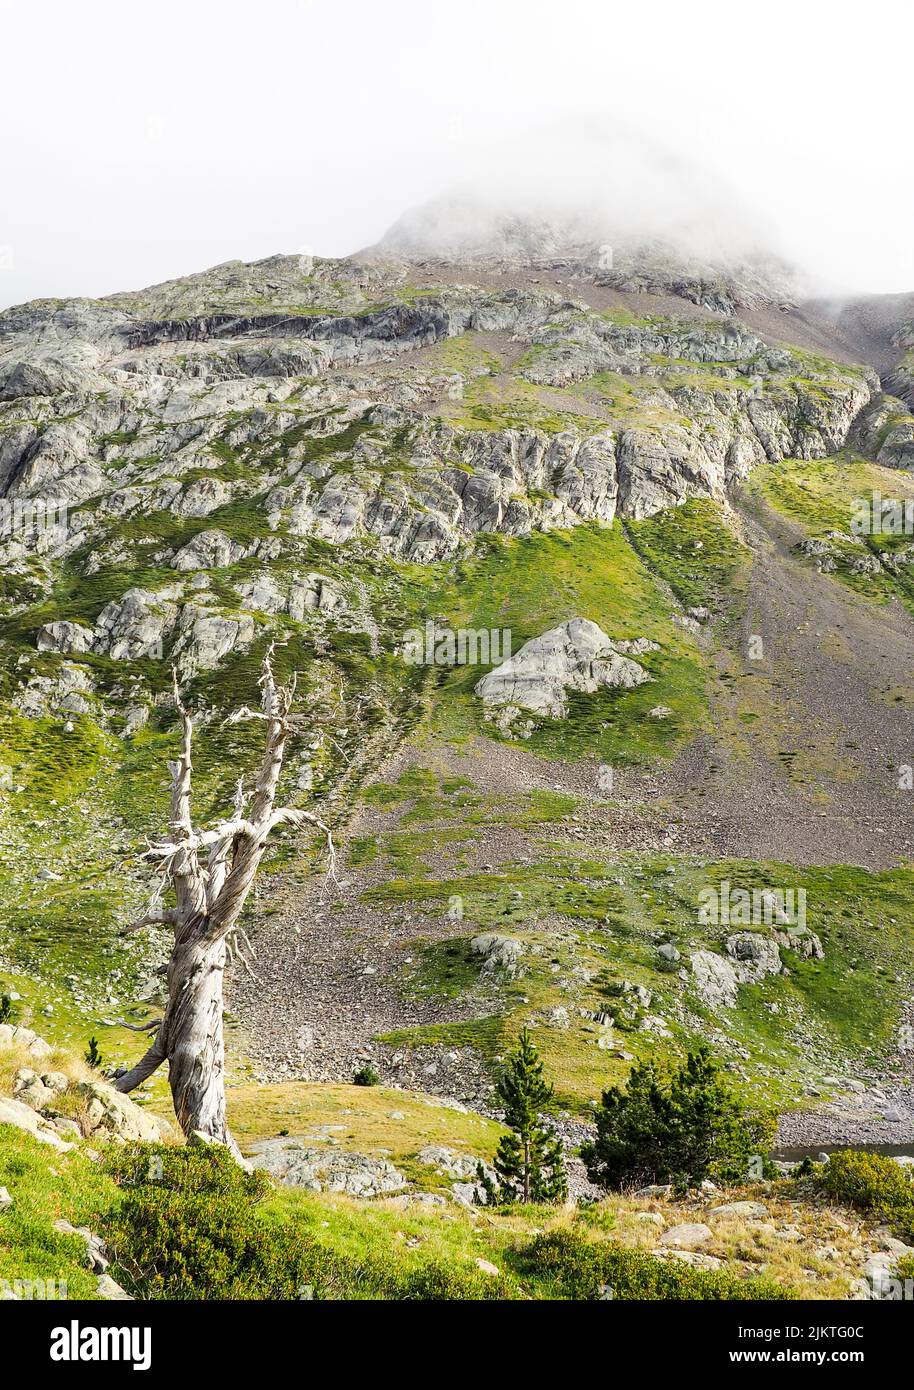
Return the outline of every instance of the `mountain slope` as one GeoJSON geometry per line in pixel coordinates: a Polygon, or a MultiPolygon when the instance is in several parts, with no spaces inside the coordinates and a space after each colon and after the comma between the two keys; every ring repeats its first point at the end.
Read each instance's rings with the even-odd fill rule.
{"type": "Polygon", "coordinates": [[[273,639],[313,721],[287,768],[286,801],[320,806],[348,839],[348,881],[339,898],[319,883],[310,849],[288,843],[273,865],[280,873],[252,914],[260,980],[235,979],[235,1065],[268,1076],[346,1079],[367,1051],[395,1078],[487,1105],[488,1064],[529,1014],[550,1033],[546,1053],[569,1108],[579,1109],[635,1055],[670,1055],[701,1035],[737,1052],[742,1079],[791,1104],[830,1071],[905,1069],[893,1041],[909,993],[910,933],[903,869],[912,820],[896,777],[906,751],[910,621],[909,555],[847,535],[855,487],[907,496],[914,423],[903,400],[885,395],[879,371],[904,395],[904,315],[874,336],[861,315],[801,301],[783,267],[696,263],[658,247],[606,248],[517,227],[503,244],[449,261],[399,237],[355,261],[273,257],[98,301],[42,301],[0,314],[0,721],[1,955],[32,1007],[49,1007],[62,1039],[99,1032],[110,1056],[129,1057],[137,1044],[117,1021],[146,1018],[165,941],[119,941],[116,932],[146,891],[135,856],[164,813],[164,764],[175,739],[168,693],[173,662],[199,715],[198,815],[225,804],[256,736],[224,716],[253,699],[261,651],[273,639]],[[638,648],[644,684],[571,697],[567,719],[530,718],[516,737],[491,719],[473,688],[486,665],[442,667],[409,659],[413,630],[511,632],[514,648],[578,616],[638,648]],[[731,1016],[700,996],[692,956],[726,954],[725,937],[696,928],[697,894],[729,873],[761,885],[804,881],[827,964],[786,955],[787,971],[741,987],[731,1016]],[[526,962],[515,982],[481,970],[468,941],[495,927],[521,939],[526,962]],[[653,996],[631,1013],[614,1003],[624,983],[653,996]],[[836,551],[822,573],[806,540],[836,551]],[[667,938],[679,953],[673,972],[656,952],[667,938]],[[606,1035],[600,1015],[615,1016],[624,1040],[606,1035]]]}

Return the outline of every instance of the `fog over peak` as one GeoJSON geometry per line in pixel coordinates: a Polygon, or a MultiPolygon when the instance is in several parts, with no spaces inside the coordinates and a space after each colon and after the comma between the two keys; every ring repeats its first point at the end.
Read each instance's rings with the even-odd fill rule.
{"type": "Polygon", "coordinates": [[[891,43],[879,25],[841,26],[825,7],[770,0],[762,22],[739,23],[723,0],[646,12],[566,0],[560,11],[540,0],[468,1],[459,18],[434,22],[417,0],[394,0],[359,12],[296,0],[264,0],[254,17],[229,0],[214,25],[207,8],[161,0],[154,25],[108,0],[89,0],[95,26],[74,6],[58,15],[51,45],[41,7],[11,7],[4,37],[10,60],[1,95],[8,196],[0,210],[0,306],[40,296],[102,295],[189,274],[232,258],[253,262],[279,251],[339,257],[376,242],[393,223],[420,243],[413,210],[444,197],[461,199],[462,211],[425,219],[424,238],[458,224],[465,245],[491,220],[541,224],[565,236],[579,228],[613,242],[642,238],[678,247],[710,263],[763,252],[812,270],[836,292],[907,292],[914,288],[914,211],[891,134],[908,128],[910,17],[896,15],[891,43]],[[252,68],[241,29],[272,45],[269,62],[252,68]],[[130,72],[130,107],[118,108],[120,73],[130,72]],[[35,100],[33,54],[41,53],[42,100],[35,100]],[[225,93],[244,88],[245,100],[226,102],[225,93]]]}
{"type": "Polygon", "coordinates": [[[692,158],[679,156],[621,122],[583,120],[541,129],[470,154],[476,166],[440,195],[404,213],[382,238],[381,246],[408,254],[492,254],[510,246],[536,254],[549,254],[577,244],[599,242],[626,244],[657,242],[712,262],[780,251],[776,228],[729,185],[692,158]]]}

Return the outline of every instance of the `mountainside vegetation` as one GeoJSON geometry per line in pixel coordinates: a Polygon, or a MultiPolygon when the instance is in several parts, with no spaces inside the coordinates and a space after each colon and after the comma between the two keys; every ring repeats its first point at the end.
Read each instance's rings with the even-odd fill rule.
{"type": "Polygon", "coordinates": [[[790,1176],[801,1150],[910,1145],[914,1128],[914,911],[911,891],[914,526],[874,531],[858,524],[886,499],[914,502],[909,325],[899,320],[891,372],[844,319],[793,299],[774,270],[699,267],[644,250],[607,271],[592,248],[451,260],[408,251],[403,233],[356,261],[274,256],[99,300],[41,300],[0,313],[0,1052],[0,1180],[14,1200],[0,1215],[0,1248],[16,1279],[67,1278],[73,1297],[96,1293],[78,1236],[53,1229],[53,1215],[100,1234],[118,1279],[136,1297],[499,1298],[849,1297],[876,1268],[905,1270],[911,1232],[904,1169],[840,1158],[790,1176]],[[225,1007],[207,995],[223,1110],[196,1103],[201,1053],[169,1060],[186,1146],[156,1127],[175,1118],[165,1074],[131,1072],[150,1044],[165,1056],[176,996],[174,924],[211,940],[219,887],[249,851],[251,872],[233,908],[225,1007]],[[231,1132],[252,1173],[204,1142],[231,1132]],[[127,1074],[141,1119],[107,1095],[127,1074]],[[192,801],[186,723],[194,720],[192,801]]]}

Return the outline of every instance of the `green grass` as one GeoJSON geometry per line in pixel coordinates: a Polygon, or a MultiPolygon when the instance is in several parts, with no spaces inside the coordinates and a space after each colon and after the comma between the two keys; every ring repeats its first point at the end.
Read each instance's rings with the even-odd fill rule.
{"type": "Polygon", "coordinates": [[[718,506],[708,500],[692,499],[681,506],[668,509],[642,521],[626,521],[626,533],[640,557],[651,572],[666,581],[685,607],[706,606],[713,608],[722,602],[730,602],[736,593],[744,589],[748,576],[749,552],[725,522],[718,506]]]}
{"type": "MultiPolygon", "coordinates": [[[[805,461],[790,460],[756,469],[746,487],[749,499],[756,497],[800,526],[808,537],[827,538],[834,563],[833,577],[873,601],[883,603],[898,599],[914,612],[914,569],[904,564],[897,573],[885,567],[873,574],[857,572],[853,566],[863,558],[896,555],[914,544],[913,536],[887,534],[861,535],[857,544],[850,537],[859,499],[871,502],[875,492],[885,499],[903,500],[914,496],[909,476],[848,454],[825,460],[805,461]]],[[[813,566],[817,562],[811,558],[805,562],[813,566]]]]}
{"type": "Polygon", "coordinates": [[[486,872],[465,871],[453,860],[447,877],[434,877],[427,868],[403,874],[403,862],[390,862],[389,876],[364,891],[365,901],[378,907],[413,906],[446,920],[457,900],[462,914],[450,937],[413,942],[414,965],[398,982],[406,993],[432,994],[461,1004],[462,1020],[395,1031],[385,1039],[397,1045],[472,1045],[490,1060],[511,1044],[525,1024],[531,1024],[562,1103],[573,1109],[586,1108],[606,1084],[623,1080],[629,1068],[622,1051],[640,1059],[677,1059],[711,1030],[726,1052],[740,1056],[736,1083],[776,1107],[793,1106],[805,1085],[820,1088],[823,1077],[881,1066],[894,1053],[901,1008],[910,989],[914,913],[909,900],[914,871],[902,868],[877,874],[847,866],[808,868],[734,861],[706,864],[686,858],[621,856],[603,861],[576,859],[560,841],[539,839],[533,863],[501,863],[486,872]],[[680,971],[699,947],[723,953],[725,938],[739,927],[700,922],[701,891],[727,880],[736,888],[805,888],[808,928],[820,937],[826,954],[820,961],[783,948],[784,973],[740,988],[737,1007],[713,1014],[696,995],[690,978],[662,969],[655,943],[671,939],[681,952],[680,971]],[[481,931],[503,931],[527,946],[518,978],[481,981],[468,949],[468,938],[481,931]],[[649,988],[654,997],[647,1011],[665,1019],[668,1037],[626,1021],[614,995],[620,979],[649,988]],[[581,1008],[617,1017],[611,1048],[599,1049],[600,1026],[580,1014],[581,1008]],[[565,1024],[554,1022],[553,1010],[566,1009],[565,1024]]]}
{"type": "Polygon", "coordinates": [[[49,1280],[58,1288],[65,1283],[67,1299],[97,1299],[97,1279],[85,1266],[85,1242],[79,1237],[60,1234],[53,1229],[54,1220],[63,1218],[75,1226],[88,1225],[97,1232],[101,1218],[112,1206],[117,1196],[114,1184],[99,1170],[99,1165],[80,1152],[59,1154],[9,1126],[0,1124],[0,1187],[7,1187],[14,1201],[11,1207],[0,1211],[0,1278],[15,1288],[17,1281],[42,1281],[47,1294],[49,1280]]]}
{"type": "MultiPolygon", "coordinates": [[[[403,1207],[268,1185],[259,1197],[229,1160],[213,1154],[152,1146],[110,1147],[98,1163],[77,1150],[61,1156],[16,1129],[0,1125],[0,1185],[9,1187],[14,1204],[0,1213],[0,1277],[15,1288],[18,1280],[43,1281],[39,1292],[58,1294],[65,1283],[68,1299],[97,1298],[96,1278],[86,1266],[83,1239],[55,1233],[52,1224],[59,1216],[106,1238],[115,1261],[110,1273],[139,1297],[185,1296],[221,1297],[228,1288],[238,1297],[262,1297],[269,1286],[289,1283],[284,1261],[290,1258],[315,1298],[344,1300],[461,1299],[596,1299],[611,1285],[617,1299],[789,1298],[790,1284],[757,1277],[739,1244],[729,1240],[726,1267],[710,1275],[656,1260],[639,1246],[646,1228],[631,1218],[641,1208],[618,1196],[577,1211],[535,1206],[482,1212],[459,1207],[446,1197],[444,1205],[403,1207]],[[216,1156],[224,1172],[208,1194],[206,1174],[216,1156]],[[161,1161],[158,1178],[149,1161],[154,1155],[161,1161]],[[482,1272],[478,1261],[494,1266],[498,1273],[482,1272]],[[204,1291],[198,1287],[201,1274],[211,1280],[204,1291]]],[[[441,1131],[411,1112],[422,1098],[393,1091],[383,1103],[394,1098],[415,1130],[410,1142],[441,1142],[441,1131]]],[[[496,1127],[475,1119],[484,1132],[466,1133],[469,1154],[489,1155],[496,1127]]],[[[447,1194],[448,1183],[418,1164],[406,1173],[426,1191],[447,1194]]],[[[390,1122],[377,1129],[376,1140],[386,1139],[390,1122]]]]}
{"type": "MultiPolygon", "coordinates": [[[[654,679],[632,690],[598,692],[593,695],[571,694],[567,720],[543,720],[526,745],[537,753],[574,758],[588,755],[619,764],[668,756],[703,725],[706,717],[705,675],[702,658],[691,638],[671,622],[673,606],[623,534],[621,527],[580,526],[571,532],[534,535],[521,542],[492,537],[480,557],[461,564],[455,583],[433,596],[434,610],[444,613],[453,629],[511,630],[513,652],[531,638],[576,616],[594,620],[611,638],[647,637],[659,643],[662,650],[638,658],[654,679]],[[665,719],[651,718],[651,709],[665,705],[672,713],[665,719]]],[[[493,733],[472,690],[484,670],[459,666],[439,674],[431,725],[445,739],[460,740],[475,732],[493,733]]]]}

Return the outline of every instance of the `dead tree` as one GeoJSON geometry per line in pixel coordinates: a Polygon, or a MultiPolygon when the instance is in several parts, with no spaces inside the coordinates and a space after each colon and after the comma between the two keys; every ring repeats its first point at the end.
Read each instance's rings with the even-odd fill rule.
{"type": "Polygon", "coordinates": [[[174,943],[167,967],[167,1003],[150,1047],[139,1063],[116,1081],[117,1089],[129,1093],[167,1061],[175,1114],[185,1134],[198,1132],[237,1151],[227,1127],[224,1074],[223,979],[227,956],[238,954],[249,965],[242,948],[229,942],[235,931],[250,945],[237,923],[252,887],[270,834],[277,826],[310,824],[320,829],[326,838],[331,875],[335,859],[332,835],[324,823],[308,811],[274,807],[291,726],[289,718],[295,685],[277,686],[274,676],[271,645],[264,658],[261,679],[261,711],[240,710],[230,717],[230,723],[246,718],[263,719],[266,733],[263,760],[246,815],[243,785],[239,783],[232,817],[203,832],[194,828],[191,816],[192,748],[193,722],[182,702],[175,672],[174,694],[181,725],[182,745],[179,760],[168,764],[172,775],[170,837],[148,849],[146,857],[160,866],[161,885],[147,913],[127,931],[163,924],[174,929],[174,943]],[[162,907],[161,898],[165,886],[174,890],[175,907],[162,907]]]}

